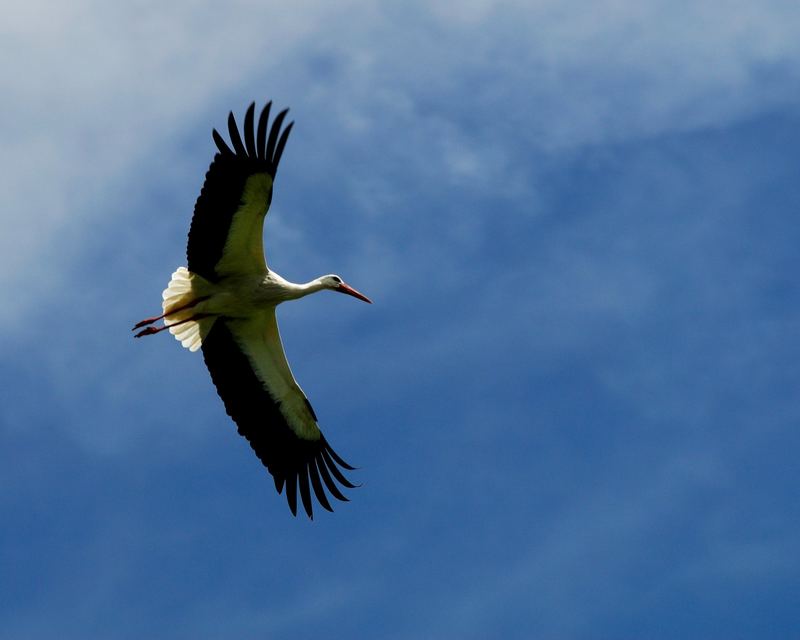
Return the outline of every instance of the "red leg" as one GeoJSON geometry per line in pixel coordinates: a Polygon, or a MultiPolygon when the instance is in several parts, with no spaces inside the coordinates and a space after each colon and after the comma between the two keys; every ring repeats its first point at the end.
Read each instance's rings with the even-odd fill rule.
{"type": "Polygon", "coordinates": [[[144,319],[135,324],[131,331],[133,331],[143,326],[156,322],[164,317],[164,315],[156,316],[144,319]]]}
{"type": "Polygon", "coordinates": [[[131,330],[134,331],[139,328],[153,323],[164,318],[168,315],[190,308],[209,298],[207,297],[203,297],[194,300],[191,302],[181,307],[175,309],[171,309],[161,315],[147,318],[138,322],[131,330]]]}
{"type": "Polygon", "coordinates": [[[149,335],[153,335],[169,328],[183,324],[190,321],[197,320],[208,317],[208,314],[199,314],[171,324],[158,327],[151,326],[147,327],[133,336],[137,338],[149,335]]]}

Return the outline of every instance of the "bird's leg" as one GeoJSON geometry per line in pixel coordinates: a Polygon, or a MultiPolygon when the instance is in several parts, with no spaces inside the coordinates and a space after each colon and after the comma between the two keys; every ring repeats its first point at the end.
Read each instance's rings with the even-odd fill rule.
{"type": "Polygon", "coordinates": [[[197,314],[195,315],[180,321],[167,325],[166,324],[160,327],[150,326],[145,328],[133,336],[137,338],[149,335],[153,335],[169,328],[183,324],[190,321],[196,321],[207,317],[211,314],[197,314]]]}
{"type": "Polygon", "coordinates": [[[156,322],[164,317],[164,315],[156,316],[144,319],[136,323],[131,330],[134,331],[139,328],[146,325],[156,322]]]}
{"type": "Polygon", "coordinates": [[[135,324],[132,331],[149,324],[152,324],[164,318],[168,315],[190,308],[207,299],[207,297],[202,297],[196,299],[181,307],[171,309],[160,315],[144,319],[135,324]]]}

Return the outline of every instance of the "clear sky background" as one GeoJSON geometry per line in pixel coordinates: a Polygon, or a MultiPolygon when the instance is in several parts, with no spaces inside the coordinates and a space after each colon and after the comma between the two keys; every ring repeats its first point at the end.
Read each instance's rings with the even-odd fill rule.
{"type": "Polygon", "coordinates": [[[800,634],[800,395],[800,257],[800,3],[772,1],[341,2],[7,2],[0,27],[0,217],[0,377],[0,638],[797,638],[800,634]],[[265,234],[269,264],[290,280],[305,281],[333,271],[374,299],[374,306],[324,292],[279,310],[286,351],[333,447],[361,469],[352,476],[363,485],[331,514],[295,518],[225,413],[201,360],[167,336],[133,341],[131,324],[159,309],[161,290],[183,257],[191,211],[214,150],[211,127],[224,128],[227,113],[272,99],[297,121],[286,149],[265,234]]]}

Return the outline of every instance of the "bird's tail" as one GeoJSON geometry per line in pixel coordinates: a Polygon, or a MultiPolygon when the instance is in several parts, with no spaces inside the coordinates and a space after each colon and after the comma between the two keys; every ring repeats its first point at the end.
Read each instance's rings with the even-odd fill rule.
{"type": "Polygon", "coordinates": [[[170,282],[162,294],[163,302],[164,322],[168,329],[183,346],[193,352],[197,350],[202,346],[202,342],[208,334],[215,320],[215,316],[203,314],[202,303],[210,297],[213,292],[213,285],[203,278],[183,267],[179,267],[172,275],[170,282]]]}

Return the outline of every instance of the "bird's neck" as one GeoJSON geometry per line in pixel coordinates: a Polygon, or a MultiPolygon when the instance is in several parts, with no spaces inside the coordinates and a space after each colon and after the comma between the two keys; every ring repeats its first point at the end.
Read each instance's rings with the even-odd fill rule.
{"type": "Polygon", "coordinates": [[[319,291],[325,288],[323,284],[319,278],[305,283],[294,283],[288,282],[287,292],[289,295],[289,299],[298,299],[319,291]]]}
{"type": "Polygon", "coordinates": [[[278,304],[282,302],[301,298],[321,290],[325,288],[320,278],[304,283],[295,283],[287,280],[275,272],[271,270],[266,277],[261,281],[260,286],[265,303],[278,304]]]}
{"type": "Polygon", "coordinates": [[[309,282],[300,285],[302,290],[301,297],[323,290],[326,287],[322,284],[320,277],[309,282]]]}

